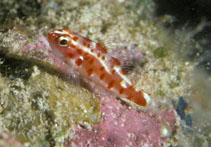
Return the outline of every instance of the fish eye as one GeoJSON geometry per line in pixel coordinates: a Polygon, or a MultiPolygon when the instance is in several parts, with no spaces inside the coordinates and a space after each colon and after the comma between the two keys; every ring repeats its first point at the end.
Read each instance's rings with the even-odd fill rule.
{"type": "Polygon", "coordinates": [[[67,44],[67,40],[64,39],[60,41],[60,45],[66,45],[67,44]]]}
{"type": "Polygon", "coordinates": [[[69,37],[65,37],[61,36],[58,40],[58,44],[61,46],[65,46],[64,47],[70,44],[70,38],[69,37]]]}

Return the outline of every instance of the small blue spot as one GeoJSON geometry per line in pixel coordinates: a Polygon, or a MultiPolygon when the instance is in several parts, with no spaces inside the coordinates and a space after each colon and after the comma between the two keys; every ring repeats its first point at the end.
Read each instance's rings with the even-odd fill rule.
{"type": "Polygon", "coordinates": [[[188,105],[186,101],[185,101],[183,97],[179,97],[178,105],[176,109],[177,114],[178,114],[183,121],[185,118],[185,112],[184,111],[185,109],[188,105]]]}
{"type": "Polygon", "coordinates": [[[192,118],[190,114],[189,114],[185,116],[185,122],[187,126],[192,126],[192,118]]]}

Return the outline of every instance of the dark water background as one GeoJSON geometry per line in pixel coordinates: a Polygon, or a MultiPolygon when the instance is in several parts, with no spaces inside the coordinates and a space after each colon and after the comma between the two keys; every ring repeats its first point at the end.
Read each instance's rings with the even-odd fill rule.
{"type": "Polygon", "coordinates": [[[183,27],[185,27],[188,29],[192,30],[196,29],[199,24],[200,26],[200,23],[205,22],[205,24],[202,30],[195,34],[192,38],[199,42],[200,46],[199,48],[194,48],[192,52],[189,53],[189,58],[192,60],[199,60],[198,67],[202,68],[204,70],[210,75],[211,75],[211,1],[209,0],[154,0],[156,3],[156,15],[158,16],[167,15],[165,14],[175,17],[174,21],[172,23],[166,24],[165,23],[165,27],[175,29],[179,29],[183,27]]]}

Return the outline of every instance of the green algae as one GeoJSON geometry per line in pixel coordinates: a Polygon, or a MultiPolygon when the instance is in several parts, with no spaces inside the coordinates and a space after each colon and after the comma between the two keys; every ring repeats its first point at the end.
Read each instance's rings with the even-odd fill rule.
{"type": "Polygon", "coordinates": [[[202,138],[196,137],[195,138],[193,144],[194,147],[202,147],[204,143],[204,140],[202,138]]]}
{"type": "Polygon", "coordinates": [[[165,96],[165,92],[163,90],[159,89],[156,91],[156,94],[161,96],[165,96]]]}
{"type": "Polygon", "coordinates": [[[164,47],[159,47],[158,49],[157,47],[153,53],[154,57],[157,58],[162,58],[168,55],[167,49],[164,47]]]}
{"type": "MultiPolygon", "coordinates": [[[[93,94],[92,94],[88,91],[77,86],[71,85],[62,81],[57,77],[52,77],[47,74],[48,73],[41,74],[43,73],[38,73],[38,75],[33,76],[35,77],[30,78],[28,82],[31,83],[39,85],[45,85],[38,88],[38,92],[43,92],[48,91],[46,102],[47,102],[50,109],[53,110],[55,116],[60,117],[60,114],[61,115],[67,119],[72,118],[75,122],[82,121],[86,121],[90,123],[96,123],[98,117],[96,112],[99,112],[99,105],[98,99],[95,98],[93,94]],[[90,117],[90,116],[93,112],[93,117],[90,117]],[[95,112],[97,116],[94,116],[95,112]]],[[[43,96],[43,93],[39,94],[43,96]]],[[[38,97],[40,96],[36,96],[34,97],[38,97]]],[[[33,91],[36,92],[37,94],[37,91],[33,91]]]]}
{"type": "Polygon", "coordinates": [[[193,139],[193,146],[195,147],[199,147],[203,146],[208,147],[211,145],[211,134],[210,132],[211,128],[208,126],[205,127],[200,130],[201,131],[196,134],[199,136],[195,136],[193,139]]]}
{"type": "Polygon", "coordinates": [[[58,144],[63,142],[64,138],[68,136],[67,134],[70,134],[72,128],[76,124],[87,124],[92,125],[98,123],[100,119],[99,102],[91,93],[86,90],[76,86],[74,86],[69,83],[64,81],[56,76],[49,74],[45,72],[41,72],[36,66],[33,66],[31,77],[27,80],[17,78],[11,81],[6,78],[1,79],[0,91],[1,95],[0,95],[3,110],[0,115],[1,125],[8,129],[11,132],[15,132],[18,139],[22,142],[31,142],[32,144],[40,146],[40,145],[45,144],[50,146],[58,144]]]}
{"type": "Polygon", "coordinates": [[[179,82],[177,81],[172,81],[168,83],[169,87],[171,88],[175,88],[179,86],[179,82]]]}

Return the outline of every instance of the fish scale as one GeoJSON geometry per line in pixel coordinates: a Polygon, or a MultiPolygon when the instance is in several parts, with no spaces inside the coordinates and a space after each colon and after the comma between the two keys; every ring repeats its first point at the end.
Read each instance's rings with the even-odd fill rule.
{"type": "Polygon", "coordinates": [[[55,50],[55,55],[57,56],[77,72],[82,75],[86,77],[95,83],[100,85],[106,89],[114,93],[116,96],[126,98],[132,101],[141,106],[145,106],[149,103],[150,99],[149,95],[140,90],[137,90],[130,80],[126,77],[125,72],[121,69],[121,65],[120,61],[116,58],[108,55],[107,53],[107,49],[103,46],[89,39],[71,31],[67,29],[59,29],[61,30],[52,31],[48,33],[48,39],[49,43],[53,50],[55,50]]]}

